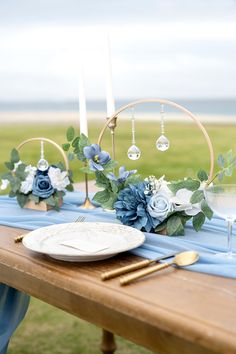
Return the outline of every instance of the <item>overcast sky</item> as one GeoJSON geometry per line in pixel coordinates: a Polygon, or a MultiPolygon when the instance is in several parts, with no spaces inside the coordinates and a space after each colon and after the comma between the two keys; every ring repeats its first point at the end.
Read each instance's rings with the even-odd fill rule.
{"type": "Polygon", "coordinates": [[[86,94],[89,99],[105,99],[105,41],[107,33],[110,37],[112,56],[114,92],[115,98],[135,98],[154,97],[177,98],[236,98],[236,0],[228,0],[105,0],[1,0],[0,5],[0,100],[61,100],[76,99],[78,92],[78,78],[82,61],[86,84],[86,94]]]}

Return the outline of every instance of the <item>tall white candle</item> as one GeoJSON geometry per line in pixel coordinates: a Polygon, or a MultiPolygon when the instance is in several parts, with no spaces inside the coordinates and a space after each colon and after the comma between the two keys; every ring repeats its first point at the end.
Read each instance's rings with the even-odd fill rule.
{"type": "Polygon", "coordinates": [[[111,117],[114,114],[115,110],[115,106],[113,93],[112,78],[112,66],[111,55],[110,40],[108,36],[107,35],[106,52],[106,95],[107,113],[107,117],[111,117]]]}
{"type": "Polygon", "coordinates": [[[80,72],[79,81],[79,112],[80,130],[81,135],[82,133],[88,137],[88,124],[87,120],[86,103],[85,91],[84,76],[82,69],[80,72]]]}

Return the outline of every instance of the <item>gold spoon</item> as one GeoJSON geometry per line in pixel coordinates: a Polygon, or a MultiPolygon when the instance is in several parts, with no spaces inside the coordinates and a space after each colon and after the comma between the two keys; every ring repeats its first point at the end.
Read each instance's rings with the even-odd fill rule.
{"type": "Polygon", "coordinates": [[[120,285],[126,285],[135,280],[145,276],[152,273],[168,267],[172,265],[177,265],[178,267],[182,267],[190,265],[198,261],[199,257],[198,253],[194,251],[185,251],[187,252],[182,252],[178,254],[174,257],[173,261],[167,263],[167,262],[153,266],[150,267],[144,270],[141,270],[131,275],[125,276],[120,278],[120,285]]]}

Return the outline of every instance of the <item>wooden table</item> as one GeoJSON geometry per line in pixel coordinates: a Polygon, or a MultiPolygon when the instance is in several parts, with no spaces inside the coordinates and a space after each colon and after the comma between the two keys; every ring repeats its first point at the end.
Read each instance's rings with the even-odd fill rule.
{"type": "Polygon", "coordinates": [[[22,233],[22,229],[18,229],[0,226],[0,281],[59,308],[156,352],[163,354],[210,354],[217,353],[236,354],[236,281],[231,279],[216,277],[172,268],[150,276],[144,279],[125,287],[120,287],[117,279],[105,282],[100,281],[101,272],[132,262],[138,257],[126,254],[118,256],[111,259],[98,262],[86,263],[69,263],[57,261],[44,256],[32,253],[21,244],[15,244],[13,240],[15,236],[22,233]]]}

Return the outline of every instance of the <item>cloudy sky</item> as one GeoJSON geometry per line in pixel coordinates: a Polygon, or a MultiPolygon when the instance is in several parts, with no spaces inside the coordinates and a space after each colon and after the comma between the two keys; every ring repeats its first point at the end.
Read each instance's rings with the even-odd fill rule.
{"type": "Polygon", "coordinates": [[[105,99],[105,82],[106,62],[105,58],[106,36],[110,37],[112,56],[114,92],[116,98],[133,98],[154,97],[177,98],[236,98],[236,0],[85,0],[1,0],[0,5],[0,101],[21,100],[65,100],[76,99],[78,92],[78,78],[82,64],[86,83],[86,94],[89,99],[105,99]]]}

